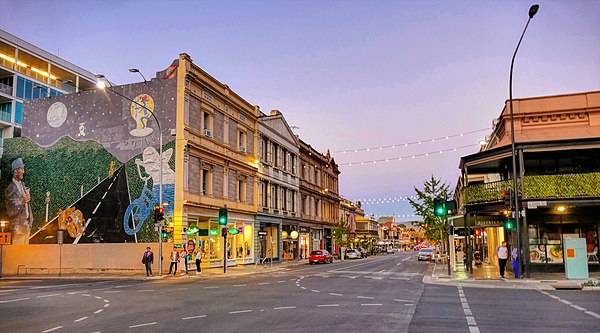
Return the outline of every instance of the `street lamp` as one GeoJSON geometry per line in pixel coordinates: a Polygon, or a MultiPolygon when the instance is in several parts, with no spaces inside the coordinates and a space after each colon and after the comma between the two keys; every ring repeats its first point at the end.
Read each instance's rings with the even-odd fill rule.
{"type": "MultiPolygon", "coordinates": [[[[133,103],[149,112],[155,120],[157,125],[160,136],[159,137],[159,207],[163,208],[163,137],[162,131],[159,120],[157,118],[153,110],[148,109],[147,107],[120,93],[112,89],[112,84],[108,81],[104,75],[100,74],[96,74],[95,76],[98,80],[96,86],[101,89],[106,89],[123,98],[133,103]]],[[[158,227],[159,251],[159,258],[158,264],[159,276],[162,276],[162,223],[159,223],[158,227]]]]}
{"type": "MultiPolygon", "coordinates": [[[[536,4],[530,7],[529,12],[529,17],[516,48],[511,61],[509,85],[509,100],[510,114],[511,136],[512,167],[513,175],[514,203],[514,211],[516,223],[517,243],[517,247],[519,250],[519,254],[517,258],[519,270],[521,270],[520,274],[522,277],[522,272],[523,262],[522,257],[524,253],[521,248],[520,219],[519,202],[518,197],[519,195],[517,177],[515,142],[514,117],[513,112],[512,82],[514,61],[520,45],[530,21],[538,11],[540,5],[536,4]]],[[[529,279],[529,270],[526,275],[529,279]]]]}
{"type": "Polygon", "coordinates": [[[143,74],[139,69],[135,68],[131,68],[130,67],[129,72],[134,73],[139,73],[142,77],[145,83],[147,83],[147,81],[143,74]]]}

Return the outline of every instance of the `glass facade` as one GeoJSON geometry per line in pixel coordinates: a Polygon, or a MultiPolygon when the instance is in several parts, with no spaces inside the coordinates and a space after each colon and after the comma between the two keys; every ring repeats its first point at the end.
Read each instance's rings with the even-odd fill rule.
{"type": "Polygon", "coordinates": [[[11,120],[11,109],[12,103],[8,102],[10,103],[0,103],[0,120],[7,122],[10,122],[11,120]]]}
{"type": "Polygon", "coordinates": [[[17,124],[21,125],[22,123],[22,114],[23,104],[20,102],[16,102],[15,107],[15,118],[14,122],[17,124]]]}
{"type": "MultiPolygon", "coordinates": [[[[28,79],[18,76],[17,79],[17,86],[16,97],[26,100],[48,97],[46,88],[40,88],[46,85],[38,84],[28,79]]],[[[61,92],[54,89],[50,89],[50,96],[58,96],[63,94],[61,92]]]]}
{"type": "MultiPolygon", "coordinates": [[[[199,244],[198,248],[203,250],[203,263],[208,262],[210,267],[222,266],[224,250],[222,232],[222,228],[217,221],[207,221],[201,221],[198,223],[199,231],[197,235],[187,237],[194,240],[196,244],[199,244]]],[[[227,248],[226,252],[228,260],[240,260],[243,262],[247,259],[253,260],[253,237],[254,231],[253,222],[234,221],[230,221],[226,228],[233,229],[237,229],[238,233],[234,235],[228,233],[227,240],[227,248]]]]}

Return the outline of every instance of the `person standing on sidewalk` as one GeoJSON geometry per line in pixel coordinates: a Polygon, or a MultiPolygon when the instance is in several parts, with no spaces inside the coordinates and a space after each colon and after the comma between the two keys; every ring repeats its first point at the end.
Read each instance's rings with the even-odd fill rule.
{"type": "Polygon", "coordinates": [[[508,250],[506,241],[503,241],[500,246],[497,247],[496,252],[498,257],[499,263],[499,267],[501,278],[504,278],[505,270],[506,265],[508,257],[508,250]]]}
{"type": "Polygon", "coordinates": [[[513,247],[511,254],[512,258],[512,262],[514,275],[517,280],[519,278],[519,274],[518,255],[518,251],[517,247],[513,247]]]}
{"type": "Polygon", "coordinates": [[[190,258],[190,256],[184,244],[182,251],[181,249],[181,252],[180,257],[182,262],[181,275],[189,274],[188,273],[188,261],[190,258]]]}
{"type": "Polygon", "coordinates": [[[153,254],[150,247],[147,247],[142,259],[142,263],[145,265],[146,271],[147,276],[153,276],[151,267],[153,263],[153,254]]]}
{"type": "Polygon", "coordinates": [[[176,275],[178,260],[179,262],[179,253],[176,247],[174,247],[172,252],[171,253],[170,257],[171,261],[169,271],[169,276],[171,273],[174,266],[174,271],[173,275],[176,275]]]}
{"type": "Polygon", "coordinates": [[[195,261],[197,270],[196,275],[200,275],[201,273],[201,265],[200,267],[202,256],[202,249],[200,248],[199,247],[195,258],[195,261]]]}

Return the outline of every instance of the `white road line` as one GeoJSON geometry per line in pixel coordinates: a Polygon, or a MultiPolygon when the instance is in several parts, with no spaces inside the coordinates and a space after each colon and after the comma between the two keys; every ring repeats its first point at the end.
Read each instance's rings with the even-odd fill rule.
{"type": "Polygon", "coordinates": [[[329,293],[330,295],[337,296],[343,296],[343,294],[335,293],[329,293]]]}
{"type": "Polygon", "coordinates": [[[208,316],[206,315],[196,315],[198,316],[193,316],[181,318],[183,320],[195,319],[200,318],[204,318],[208,316]]]}
{"type": "Polygon", "coordinates": [[[237,285],[233,285],[233,287],[244,287],[248,285],[245,284],[241,284],[237,285]]]}
{"type": "Polygon", "coordinates": [[[152,292],[156,290],[154,290],[139,290],[136,292],[152,292]]]}
{"type": "Polygon", "coordinates": [[[102,299],[102,297],[98,296],[93,297],[97,299],[102,299]]]}
{"type": "Polygon", "coordinates": [[[228,313],[232,314],[247,313],[254,311],[252,310],[240,310],[238,311],[231,311],[228,313]]]}
{"type": "Polygon", "coordinates": [[[369,304],[361,304],[361,306],[381,306],[384,304],[378,303],[373,303],[369,304]]]}
{"type": "Polygon", "coordinates": [[[548,294],[548,296],[554,299],[560,300],[559,299],[561,298],[559,297],[554,295],[548,294]]]}
{"type": "Polygon", "coordinates": [[[398,266],[399,266],[402,264],[400,263],[395,264],[398,266]]]}
{"type": "Polygon", "coordinates": [[[87,317],[84,317],[74,320],[74,322],[79,322],[89,318],[90,317],[85,316],[87,317]]]}
{"type": "Polygon", "coordinates": [[[406,280],[406,281],[410,280],[410,278],[398,277],[391,277],[388,279],[393,280],[406,280]]]}
{"type": "Polygon", "coordinates": [[[104,199],[108,192],[105,192],[101,199],[104,199]]]}
{"type": "Polygon", "coordinates": [[[480,333],[479,328],[476,326],[469,326],[469,332],[472,333],[480,333]]]}
{"type": "Polygon", "coordinates": [[[104,307],[106,308],[110,306],[110,304],[105,304],[104,307]]]}
{"type": "Polygon", "coordinates": [[[394,299],[394,301],[399,302],[415,302],[411,300],[398,299],[394,299]]]}
{"type": "Polygon", "coordinates": [[[110,190],[113,184],[114,183],[111,183],[108,188],[108,190],[110,190]]]}
{"type": "Polygon", "coordinates": [[[587,311],[587,309],[577,305],[572,304],[571,307],[572,307],[578,310],[583,311],[587,311]]]}
{"type": "Polygon", "coordinates": [[[122,291],[116,290],[111,290],[107,291],[104,291],[104,293],[119,293],[122,291]]]}
{"type": "Polygon", "coordinates": [[[310,290],[313,292],[318,293],[321,291],[317,290],[310,290]]]}
{"type": "Polygon", "coordinates": [[[592,316],[596,318],[600,318],[600,315],[592,311],[585,311],[585,313],[592,316]]]}
{"type": "Polygon", "coordinates": [[[5,290],[0,290],[0,293],[4,293],[16,291],[23,290],[21,289],[7,289],[5,290]]]}
{"type": "Polygon", "coordinates": [[[220,287],[218,286],[212,286],[208,287],[204,287],[203,289],[217,289],[220,287]]]}
{"type": "Polygon", "coordinates": [[[258,285],[267,285],[271,283],[268,282],[261,282],[263,283],[258,283],[258,285]]]}
{"type": "Polygon", "coordinates": [[[149,322],[151,323],[146,323],[142,324],[134,325],[129,326],[129,328],[135,328],[140,327],[154,325],[158,323],[156,322],[149,322]]]}
{"type": "Polygon", "coordinates": [[[359,296],[356,296],[357,298],[362,299],[374,299],[374,297],[359,296]]]}
{"type": "Polygon", "coordinates": [[[57,330],[63,328],[63,326],[59,326],[46,330],[42,331],[42,333],[45,333],[57,330]]]}
{"type": "Polygon", "coordinates": [[[572,304],[572,302],[562,299],[559,300],[559,301],[565,304],[570,305],[572,304]]]}
{"type": "Polygon", "coordinates": [[[106,303],[110,302],[109,301],[105,299],[103,301],[106,303]]]}
{"type": "Polygon", "coordinates": [[[469,326],[477,326],[477,325],[473,316],[466,316],[467,322],[469,326]]]}
{"type": "Polygon", "coordinates": [[[472,333],[479,333],[479,329],[476,322],[468,303],[462,287],[461,285],[457,286],[459,296],[466,320],[469,327],[469,332],[472,333]]]}
{"type": "Polygon", "coordinates": [[[467,301],[466,298],[462,297],[460,297],[460,301],[464,303],[468,302],[467,301]]]}
{"type": "Polygon", "coordinates": [[[287,281],[282,280],[281,281],[277,281],[277,283],[284,283],[287,281]]]}
{"type": "Polygon", "coordinates": [[[469,307],[468,303],[462,303],[463,310],[464,309],[469,309],[469,307]]]}
{"type": "Polygon", "coordinates": [[[294,309],[297,307],[295,306],[288,306],[284,307],[275,307],[274,310],[281,310],[290,309],[294,309]]]}
{"type": "Polygon", "coordinates": [[[306,289],[308,288],[301,286],[303,287],[299,287],[302,289],[306,289]]]}
{"type": "Polygon", "coordinates": [[[181,290],[187,290],[188,288],[183,287],[181,288],[176,288],[172,289],[172,291],[181,290]]]}
{"type": "Polygon", "coordinates": [[[29,298],[21,298],[17,299],[14,299],[10,300],[0,301],[0,303],[7,303],[19,301],[31,299],[29,298]]]}
{"type": "Polygon", "coordinates": [[[472,311],[469,309],[463,309],[466,316],[468,316],[466,315],[470,316],[472,315],[472,311]]]}
{"type": "Polygon", "coordinates": [[[100,309],[96,311],[95,310],[94,314],[97,314],[102,312],[103,310],[104,309],[100,309]]]}
{"type": "Polygon", "coordinates": [[[321,305],[317,305],[317,307],[337,307],[340,305],[338,304],[325,304],[321,305]]]}
{"type": "Polygon", "coordinates": [[[98,203],[93,212],[91,213],[94,214],[95,214],[99,207],[100,207],[101,203],[102,202],[98,202],[98,203]]]}
{"type": "Polygon", "coordinates": [[[92,295],[86,294],[81,294],[81,295],[86,297],[90,297],[92,295]]]}
{"type": "Polygon", "coordinates": [[[36,296],[36,298],[43,298],[48,297],[59,296],[62,294],[52,294],[48,295],[44,295],[36,296]]]}

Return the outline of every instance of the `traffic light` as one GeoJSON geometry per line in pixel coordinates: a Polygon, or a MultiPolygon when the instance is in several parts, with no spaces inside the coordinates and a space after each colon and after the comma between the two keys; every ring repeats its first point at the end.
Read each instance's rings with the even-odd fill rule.
{"type": "Polygon", "coordinates": [[[220,208],[219,211],[219,220],[218,218],[219,225],[227,225],[228,219],[228,212],[227,208],[220,208]]]}
{"type": "Polygon", "coordinates": [[[507,219],[504,224],[504,228],[508,231],[512,231],[514,227],[514,223],[512,219],[507,219]]]}
{"type": "Polygon", "coordinates": [[[164,208],[162,207],[157,207],[155,208],[156,220],[158,222],[160,222],[164,220],[164,208]]]}
{"type": "Polygon", "coordinates": [[[163,229],[161,233],[161,237],[164,239],[167,239],[168,233],[168,231],[163,229]]]}
{"type": "Polygon", "coordinates": [[[222,236],[225,237],[227,236],[229,229],[227,227],[223,227],[222,230],[222,236]]]}
{"type": "Polygon", "coordinates": [[[514,192],[512,188],[507,188],[503,196],[504,203],[508,208],[508,209],[512,211],[514,207],[514,192]]]}
{"type": "Polygon", "coordinates": [[[438,217],[443,217],[447,215],[447,209],[446,211],[445,201],[441,198],[434,198],[434,215],[438,217]]]}

